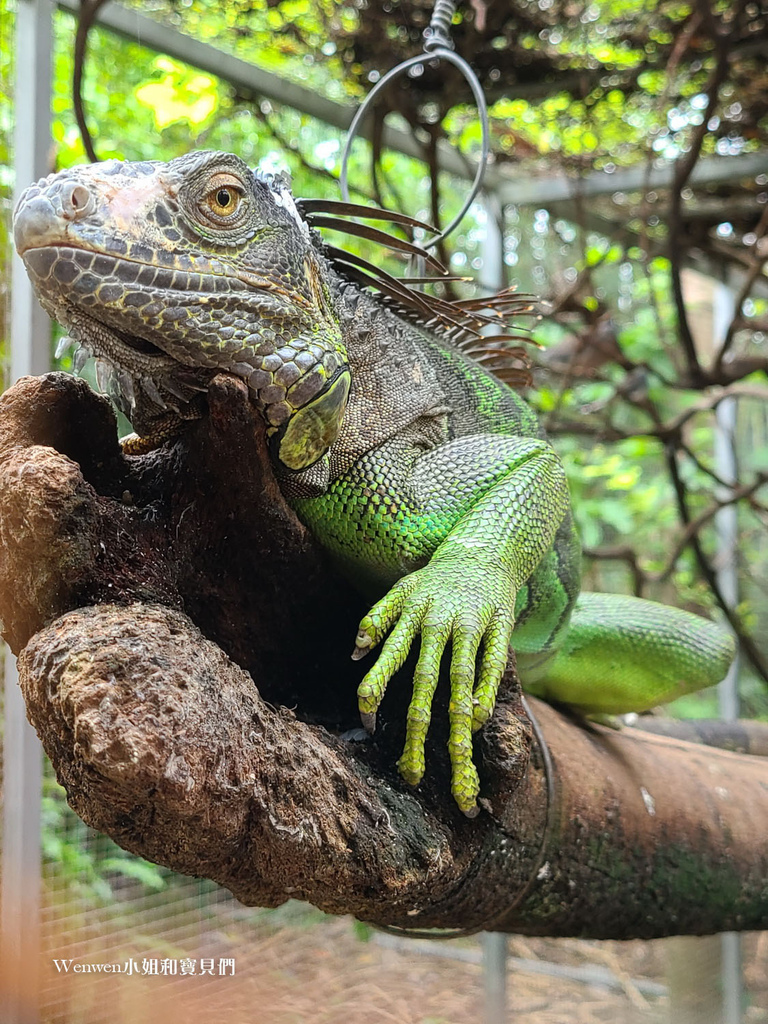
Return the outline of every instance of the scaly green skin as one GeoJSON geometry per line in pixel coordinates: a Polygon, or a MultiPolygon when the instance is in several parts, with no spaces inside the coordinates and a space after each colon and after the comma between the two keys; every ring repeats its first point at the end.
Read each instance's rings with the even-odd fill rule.
{"type": "Polygon", "coordinates": [[[321,497],[293,500],[297,513],[352,577],[383,596],[361,622],[355,653],[359,658],[384,641],[382,652],[357,691],[364,720],[371,727],[390,678],[402,666],[417,635],[422,637],[399,770],[409,783],[417,784],[425,773],[425,743],[441,659],[450,643],[450,747],[453,795],[464,813],[474,814],[480,786],[472,759],[472,735],[491,715],[511,641],[524,687],[532,693],[594,713],[641,711],[722,679],[733,656],[732,638],[707,621],[682,611],[635,598],[579,593],[579,546],[571,522],[564,472],[552,447],[538,436],[539,427],[521,398],[473,364],[423,338],[423,356],[449,381],[455,403],[450,432],[427,450],[421,431],[412,427],[359,458],[321,497]]]}
{"type": "Polygon", "coordinates": [[[734,652],[731,638],[696,616],[641,600],[579,593],[579,545],[573,529],[562,465],[523,400],[456,349],[446,337],[417,327],[342,277],[298,212],[284,183],[251,172],[240,160],[227,154],[197,153],[167,163],[107,164],[76,168],[30,186],[16,210],[16,242],[43,305],[106,364],[115,397],[141,434],[157,438],[173,419],[196,415],[196,393],[219,368],[245,378],[267,421],[278,479],[300,517],[340,563],[377,600],[358,628],[355,658],[383,644],[378,660],[358,688],[362,719],[371,729],[389,681],[421,637],[400,771],[414,785],[425,772],[425,744],[441,661],[450,646],[450,747],[453,793],[462,812],[477,814],[478,778],[472,759],[472,734],[492,713],[511,641],[524,685],[535,693],[592,712],[638,711],[722,679],[734,652]]]}
{"type": "Polygon", "coordinates": [[[401,667],[416,636],[421,633],[421,647],[408,714],[407,740],[398,766],[407,780],[415,785],[425,772],[424,745],[442,654],[451,640],[450,752],[453,765],[453,793],[462,810],[472,810],[480,787],[472,759],[472,733],[492,713],[499,681],[506,665],[516,596],[553,544],[555,532],[567,509],[568,499],[564,474],[552,448],[542,440],[482,434],[450,441],[428,453],[395,440],[365,457],[348,474],[333,483],[325,496],[294,503],[300,516],[326,546],[345,561],[354,560],[394,585],[361,622],[356,648],[360,653],[379,644],[389,632],[378,660],[358,690],[361,712],[368,717],[377,711],[390,676],[401,667]],[[482,649],[475,682],[477,652],[482,649]]]}
{"type": "Polygon", "coordinates": [[[577,600],[564,641],[537,679],[534,672],[526,677],[526,688],[537,696],[571,705],[588,714],[621,714],[633,711],[643,711],[699,688],[716,683],[725,675],[733,656],[733,645],[729,637],[706,620],[675,608],[626,596],[583,592],[577,600]]]}

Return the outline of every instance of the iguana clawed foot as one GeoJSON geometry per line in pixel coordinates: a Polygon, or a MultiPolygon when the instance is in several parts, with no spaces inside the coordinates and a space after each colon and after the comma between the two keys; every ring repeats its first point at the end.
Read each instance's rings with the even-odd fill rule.
{"type": "Polygon", "coordinates": [[[124,455],[144,455],[158,448],[167,441],[177,438],[188,428],[189,424],[200,416],[199,412],[195,415],[183,415],[170,411],[165,414],[156,418],[151,429],[142,434],[132,433],[120,438],[120,444],[124,455]]]}
{"type": "Polygon", "coordinates": [[[443,653],[450,642],[449,750],[452,766],[452,791],[459,808],[470,817],[478,813],[479,779],[472,758],[472,735],[491,715],[506,664],[513,625],[514,592],[508,576],[498,564],[467,563],[437,556],[423,568],[399,580],[361,622],[353,658],[363,657],[388,634],[378,660],[357,689],[362,722],[371,732],[389,680],[403,664],[417,635],[421,634],[421,648],[414,675],[412,696],[407,713],[406,741],[398,765],[402,777],[413,786],[421,782],[425,769],[425,744],[443,653]]]}

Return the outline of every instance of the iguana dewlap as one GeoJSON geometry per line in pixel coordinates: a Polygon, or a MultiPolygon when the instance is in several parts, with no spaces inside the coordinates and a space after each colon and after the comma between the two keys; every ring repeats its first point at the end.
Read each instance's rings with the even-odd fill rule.
{"type": "Polygon", "coordinates": [[[472,758],[472,735],[491,715],[511,642],[523,684],[533,693],[591,712],[639,711],[719,681],[734,655],[730,635],[686,612],[633,598],[579,592],[580,545],[573,529],[564,469],[524,400],[453,344],[450,327],[422,327],[349,279],[297,206],[283,181],[252,172],[235,156],[202,151],[165,163],[106,163],[74,168],[33,184],[21,197],[14,219],[16,243],[43,307],[99,360],[100,377],[141,434],[156,435],[180,418],[199,415],[200,396],[213,373],[225,369],[245,379],[266,419],[276,473],[297,514],[356,582],[378,599],[358,629],[356,658],[382,644],[380,654],[358,689],[363,720],[371,727],[389,681],[417,639],[420,644],[400,771],[414,785],[425,771],[425,743],[441,660],[450,660],[450,748],[453,794],[464,813],[476,813],[479,784],[472,758]]]}

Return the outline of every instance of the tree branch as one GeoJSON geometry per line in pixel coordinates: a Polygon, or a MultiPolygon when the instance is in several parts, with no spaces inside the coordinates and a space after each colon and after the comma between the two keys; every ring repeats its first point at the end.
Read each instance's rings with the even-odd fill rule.
{"type": "MultiPolygon", "coordinates": [[[[491,811],[472,823],[372,767],[351,745],[262,701],[250,678],[177,612],[149,605],[104,606],[71,612],[34,637],[19,660],[27,708],[78,814],[129,850],[181,871],[215,879],[248,905],[277,906],[289,898],[304,899],[331,913],[351,913],[372,922],[409,929],[450,927],[606,938],[644,937],[766,926],[768,851],[753,839],[768,814],[768,763],[665,738],[579,725],[538,701],[533,703],[552,759],[553,803],[547,806],[547,781],[541,760],[534,760],[511,800],[499,784],[505,775],[486,781],[491,811]],[[699,899],[690,900],[689,879],[698,879],[699,899]]],[[[515,732],[496,723],[494,742],[514,740],[515,732]]]]}
{"type": "Polygon", "coordinates": [[[679,337],[687,364],[689,384],[694,387],[702,386],[706,381],[706,375],[699,363],[694,340],[689,325],[683,291],[679,256],[682,250],[682,192],[699,157],[704,138],[708,130],[708,125],[717,107],[720,89],[728,74],[729,66],[729,37],[718,30],[717,23],[708,0],[700,0],[701,9],[712,29],[716,63],[706,88],[708,100],[701,122],[693,131],[687,151],[677,160],[671,192],[668,222],[669,232],[669,253],[673,294],[677,310],[679,337]]]}
{"type": "Polygon", "coordinates": [[[755,240],[751,248],[753,253],[752,264],[745,276],[741,289],[735,300],[735,311],[719,349],[713,367],[713,374],[719,374],[722,370],[724,359],[729,352],[742,319],[743,306],[749,296],[756,281],[762,274],[768,255],[762,255],[757,251],[768,229],[768,207],[763,212],[755,231],[755,240]]]}
{"type": "Polygon", "coordinates": [[[584,557],[602,561],[620,561],[625,563],[631,571],[633,580],[633,592],[635,596],[642,597],[646,583],[650,577],[640,564],[638,555],[634,548],[628,545],[616,545],[618,546],[595,548],[583,548],[582,553],[584,557]]]}
{"type": "MultiPolygon", "coordinates": [[[[744,629],[737,611],[726,601],[719,584],[714,568],[704,552],[698,535],[694,532],[688,540],[700,569],[718,604],[734,632],[742,648],[763,680],[768,684],[768,665],[752,637],[744,629]]],[[[677,500],[679,516],[684,527],[688,528],[692,521],[688,507],[686,491],[678,470],[674,449],[667,447],[667,466],[677,500]]]]}
{"type": "Polygon", "coordinates": [[[750,484],[741,486],[732,490],[727,497],[714,502],[697,516],[686,523],[668,559],[666,567],[659,574],[653,574],[652,578],[658,582],[665,582],[671,575],[678,558],[704,526],[712,520],[722,508],[732,505],[750,497],[760,488],[768,482],[768,473],[758,473],[755,478],[750,484]]]}
{"type": "Polygon", "coordinates": [[[73,97],[73,105],[84,148],[89,160],[96,163],[99,159],[95,151],[91,134],[87,124],[82,93],[83,72],[89,34],[99,10],[107,0],[80,0],[80,8],[75,39],[72,89],[73,97]]]}
{"type": "Polygon", "coordinates": [[[595,548],[584,548],[582,552],[585,557],[605,561],[622,561],[631,569],[633,580],[633,591],[636,596],[642,596],[647,583],[662,583],[669,579],[681,554],[705,525],[711,521],[722,508],[752,498],[755,492],[768,482],[768,473],[759,473],[753,481],[732,491],[727,498],[715,502],[685,525],[663,569],[656,572],[649,572],[643,569],[636,550],[629,545],[595,548]]]}
{"type": "Polygon", "coordinates": [[[428,775],[418,789],[410,789],[396,774],[413,663],[390,685],[375,739],[362,745],[340,738],[356,722],[355,691],[362,668],[347,657],[362,601],[337,577],[284,502],[271,473],[262,423],[241,381],[216,376],[208,392],[209,413],[173,444],[138,458],[121,454],[110,405],[73,377],[53,374],[21,380],[0,399],[0,610],[10,645],[21,652],[20,673],[29,714],[78,814],[129,849],[181,871],[214,878],[246,902],[274,906],[295,895],[330,911],[406,928],[451,927],[621,938],[768,926],[768,850],[753,838],[768,818],[768,762],[659,738],[587,726],[536,703],[537,741],[509,673],[495,714],[476,739],[484,813],[470,822],[457,811],[449,792],[447,708],[440,689],[430,736],[428,775]]]}

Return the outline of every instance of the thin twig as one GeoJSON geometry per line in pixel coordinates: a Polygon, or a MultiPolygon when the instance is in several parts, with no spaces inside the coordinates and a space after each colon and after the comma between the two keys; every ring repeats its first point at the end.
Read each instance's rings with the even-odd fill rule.
{"type": "Polygon", "coordinates": [[[714,502],[705,510],[686,524],[669,557],[665,569],[657,574],[651,574],[650,578],[657,582],[665,582],[671,575],[678,559],[693,537],[724,508],[737,503],[752,496],[756,491],[768,482],[768,474],[760,472],[752,483],[733,490],[728,497],[714,502]]]}
{"type": "Polygon", "coordinates": [[[750,501],[756,491],[768,483],[768,474],[760,473],[753,482],[733,491],[728,498],[715,502],[686,525],[668,558],[665,567],[657,572],[649,572],[641,566],[637,551],[629,545],[583,549],[584,556],[596,560],[625,562],[631,570],[634,582],[633,591],[636,596],[642,596],[646,586],[652,583],[664,583],[671,577],[678,559],[696,534],[717,515],[721,509],[744,500],[750,501]]]}
{"type": "Polygon", "coordinates": [[[642,597],[646,583],[650,578],[648,573],[641,567],[637,553],[630,545],[621,545],[620,546],[596,548],[582,548],[582,554],[588,558],[604,561],[620,561],[626,563],[632,572],[633,580],[633,592],[635,596],[642,597]]]}
{"type": "Polygon", "coordinates": [[[762,276],[763,268],[768,258],[768,253],[764,255],[758,254],[758,248],[768,229],[768,207],[766,207],[755,230],[756,238],[751,247],[754,254],[752,267],[746,275],[740,291],[735,301],[734,314],[718,353],[713,366],[713,372],[717,373],[721,370],[724,358],[730,349],[741,322],[743,307],[757,279],[762,276]]]}
{"type": "Polygon", "coordinates": [[[703,395],[665,425],[661,426],[655,433],[663,441],[675,439],[679,436],[682,427],[692,418],[700,412],[713,410],[726,399],[732,397],[751,397],[768,403],[768,388],[754,384],[735,383],[703,395]]]}
{"type": "Polygon", "coordinates": [[[698,470],[713,480],[718,486],[726,488],[731,487],[732,483],[725,480],[720,476],[710,467],[705,464],[693,450],[685,443],[681,441],[678,444],[678,451],[685,455],[696,467],[698,470]]]}
{"type": "Polygon", "coordinates": [[[716,57],[716,63],[706,89],[708,100],[701,122],[692,133],[688,150],[676,161],[669,211],[669,254],[673,295],[677,311],[679,336],[687,364],[689,383],[695,387],[707,384],[707,376],[701,368],[687,314],[682,284],[680,254],[682,247],[682,193],[699,157],[709,123],[715,112],[719,99],[720,89],[726,78],[729,70],[728,53],[730,34],[721,33],[709,5],[705,3],[707,19],[711,25],[716,57]]]}
{"type": "MultiPolygon", "coordinates": [[[[768,665],[753,639],[745,630],[737,612],[726,599],[720,587],[716,572],[703,550],[698,534],[694,533],[688,538],[688,543],[695,555],[699,568],[719,606],[737,637],[742,648],[763,680],[768,686],[768,665]]],[[[686,528],[690,523],[691,519],[687,498],[687,493],[678,469],[674,448],[668,444],[666,451],[667,467],[677,501],[679,517],[686,528]]]]}
{"type": "MultiPolygon", "coordinates": [[[[701,11],[697,10],[691,13],[683,24],[679,34],[675,40],[666,67],[666,75],[664,87],[655,106],[656,113],[662,112],[666,122],[666,108],[674,77],[681,60],[688,48],[693,37],[700,27],[702,19],[701,11]]],[[[645,254],[644,267],[649,261],[651,248],[648,233],[649,192],[654,156],[653,151],[649,146],[645,163],[642,196],[640,211],[640,245],[645,254]]]]}
{"type": "Polygon", "coordinates": [[[91,134],[87,124],[82,93],[83,71],[89,33],[98,12],[107,0],[80,0],[80,6],[75,39],[72,88],[73,92],[73,103],[76,119],[81,135],[85,151],[91,162],[98,162],[98,157],[95,151],[91,134]]]}

